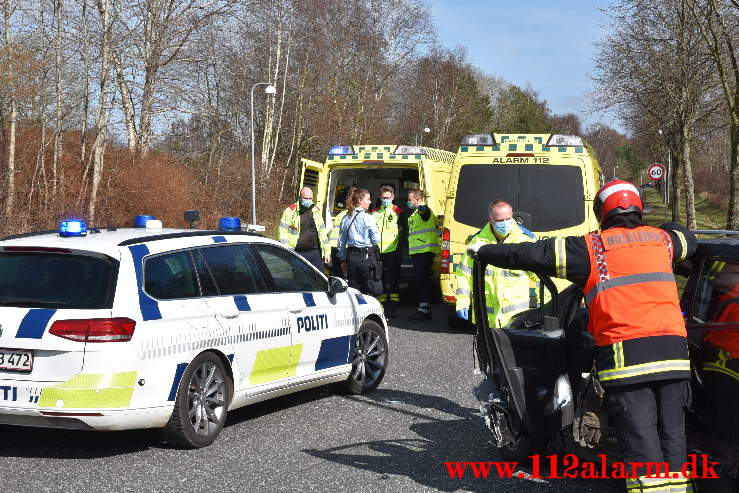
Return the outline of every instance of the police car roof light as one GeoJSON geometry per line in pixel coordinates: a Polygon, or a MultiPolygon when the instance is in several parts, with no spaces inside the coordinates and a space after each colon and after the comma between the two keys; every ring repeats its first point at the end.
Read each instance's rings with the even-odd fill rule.
{"type": "Polygon", "coordinates": [[[574,135],[570,135],[552,134],[546,144],[546,147],[580,147],[584,146],[582,138],[574,135]]]}
{"type": "Polygon", "coordinates": [[[425,148],[418,146],[402,145],[398,145],[395,149],[392,154],[397,155],[425,155],[426,153],[425,148]]]}
{"type": "Polygon", "coordinates": [[[469,134],[464,137],[461,145],[466,146],[492,146],[496,145],[494,137],[490,134],[469,134]]]}
{"type": "Polygon", "coordinates": [[[152,219],[148,219],[145,224],[145,229],[150,230],[161,230],[163,226],[161,220],[152,219]]]}
{"type": "Polygon", "coordinates": [[[241,231],[241,225],[240,218],[236,217],[222,217],[219,219],[218,228],[219,230],[232,231],[241,231]]]}
{"type": "Polygon", "coordinates": [[[87,236],[87,224],[83,220],[75,219],[69,219],[61,222],[59,226],[59,236],[64,237],[72,237],[87,236]]]}
{"type": "Polygon", "coordinates": [[[329,155],[350,155],[354,154],[353,146],[342,145],[338,145],[330,148],[328,152],[329,155]]]}
{"type": "Polygon", "coordinates": [[[134,228],[145,228],[146,226],[146,222],[149,220],[154,219],[156,218],[152,215],[137,215],[134,219],[134,225],[133,223],[134,228]]]}

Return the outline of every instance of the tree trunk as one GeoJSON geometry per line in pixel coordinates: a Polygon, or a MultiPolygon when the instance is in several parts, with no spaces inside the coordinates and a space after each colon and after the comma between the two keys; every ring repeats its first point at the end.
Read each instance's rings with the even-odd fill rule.
{"type": "Polygon", "coordinates": [[[680,175],[680,161],[675,154],[672,149],[675,143],[673,138],[669,151],[673,157],[671,161],[670,192],[670,199],[672,215],[671,217],[673,222],[681,222],[680,213],[680,191],[681,191],[679,175],[680,175]]]}
{"type": "Polygon", "coordinates": [[[739,228],[739,198],[737,195],[737,189],[739,186],[739,125],[733,119],[730,128],[730,170],[729,174],[730,188],[726,228],[735,231],[739,228]]]}
{"type": "Polygon", "coordinates": [[[694,184],[692,174],[690,155],[690,151],[689,132],[684,128],[679,138],[681,151],[680,152],[680,159],[682,162],[682,166],[684,178],[686,210],[686,220],[688,229],[696,229],[695,202],[694,184]]]}
{"type": "Polygon", "coordinates": [[[3,1],[4,19],[4,27],[5,69],[5,79],[8,85],[7,89],[8,95],[9,117],[8,145],[7,150],[8,186],[5,204],[5,213],[6,217],[10,217],[13,213],[15,190],[15,151],[17,108],[15,97],[14,85],[11,79],[16,74],[12,74],[10,69],[11,53],[10,28],[11,6],[8,0],[3,1]]]}
{"type": "MultiPolygon", "coordinates": [[[[88,48],[87,15],[87,1],[83,0],[81,12],[82,22],[82,45],[81,53],[84,69],[84,75],[83,94],[82,101],[83,105],[82,116],[82,122],[80,136],[80,163],[84,170],[86,166],[86,134],[89,115],[89,107],[90,91],[89,89],[90,69],[88,48]]],[[[86,172],[82,179],[85,180],[86,172]]]]}
{"type": "Polygon", "coordinates": [[[110,66],[110,56],[111,48],[110,44],[111,32],[109,18],[109,9],[108,0],[97,0],[102,29],[101,52],[101,71],[97,115],[95,124],[96,130],[96,137],[93,147],[93,172],[88,210],[89,221],[93,223],[95,219],[97,194],[104,167],[104,154],[108,136],[108,82],[110,66]]]}
{"type": "Polygon", "coordinates": [[[137,145],[137,135],[135,125],[135,115],[133,105],[125,78],[125,74],[121,59],[119,55],[115,54],[113,58],[118,88],[120,94],[122,107],[127,131],[127,140],[129,153],[135,153],[137,145]]]}
{"type": "Polygon", "coordinates": [[[62,150],[62,83],[61,79],[62,63],[62,29],[64,0],[56,0],[54,4],[56,28],[55,47],[55,79],[56,99],[55,104],[56,115],[54,139],[52,167],[52,196],[55,197],[57,193],[58,179],[58,165],[62,150]]]}

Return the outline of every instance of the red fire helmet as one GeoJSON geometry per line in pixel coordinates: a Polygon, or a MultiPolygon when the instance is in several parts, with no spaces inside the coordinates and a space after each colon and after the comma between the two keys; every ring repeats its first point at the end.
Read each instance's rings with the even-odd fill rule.
{"type": "Polygon", "coordinates": [[[618,179],[614,179],[604,185],[597,193],[594,202],[594,212],[599,222],[602,223],[606,220],[615,215],[636,212],[641,215],[643,212],[643,204],[636,186],[631,183],[618,179]]]}

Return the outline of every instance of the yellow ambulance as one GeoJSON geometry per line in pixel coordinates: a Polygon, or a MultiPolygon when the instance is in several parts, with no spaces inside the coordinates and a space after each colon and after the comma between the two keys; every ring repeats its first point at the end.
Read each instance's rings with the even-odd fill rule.
{"type": "Polygon", "coordinates": [[[492,200],[501,199],[511,203],[516,220],[540,239],[555,236],[581,235],[599,228],[592,210],[593,199],[601,183],[601,170],[596,158],[580,136],[553,134],[473,134],[465,137],[457,154],[449,180],[443,224],[440,274],[442,296],[445,303],[454,306],[456,286],[454,271],[466,247],[467,240],[487,223],[488,205],[492,200]]]}
{"type": "MultiPolygon", "coordinates": [[[[447,190],[455,154],[447,151],[421,146],[387,144],[383,145],[338,145],[330,148],[323,163],[303,158],[298,190],[304,186],[310,187],[314,193],[314,200],[323,213],[327,225],[332,224],[332,218],[344,209],[346,192],[353,186],[366,189],[370,192],[373,202],[372,209],[379,207],[379,188],[384,185],[392,185],[395,190],[395,202],[407,215],[406,204],[409,189],[419,188],[427,192],[427,204],[439,218],[439,225],[443,220],[444,211],[447,201],[447,190]]],[[[410,266],[404,264],[403,271],[406,275],[410,266]]]]}

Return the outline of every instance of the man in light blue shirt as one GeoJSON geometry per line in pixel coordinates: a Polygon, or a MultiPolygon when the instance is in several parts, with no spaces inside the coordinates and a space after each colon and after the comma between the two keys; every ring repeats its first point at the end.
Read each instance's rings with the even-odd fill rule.
{"type": "Polygon", "coordinates": [[[354,189],[349,192],[347,200],[347,208],[352,212],[344,217],[340,226],[338,245],[338,256],[342,263],[342,271],[346,273],[350,286],[358,289],[364,293],[368,293],[367,282],[370,264],[368,256],[376,254],[372,251],[381,239],[374,217],[367,212],[371,204],[371,200],[369,192],[363,189],[354,189]]]}

